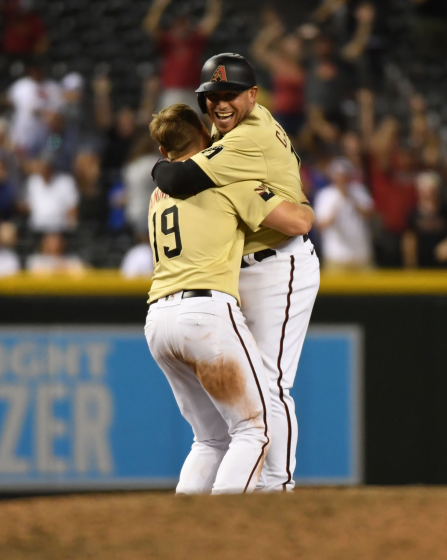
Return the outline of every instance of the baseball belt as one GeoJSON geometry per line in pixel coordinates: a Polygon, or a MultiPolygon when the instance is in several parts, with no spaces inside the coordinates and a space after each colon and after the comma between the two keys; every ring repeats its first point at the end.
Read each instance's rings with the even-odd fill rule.
{"type": "MultiPolygon", "coordinates": [[[[253,258],[256,262],[261,262],[265,259],[276,255],[277,254],[275,250],[271,249],[264,249],[266,250],[261,250],[256,252],[252,254],[253,258]]],[[[241,268],[248,268],[246,267],[252,266],[248,263],[243,259],[242,258],[241,264],[241,268]]],[[[306,242],[309,238],[308,234],[304,234],[306,235],[303,235],[303,241],[306,242]]]]}
{"type": "MultiPolygon", "coordinates": [[[[204,289],[198,289],[194,290],[187,290],[183,291],[182,295],[182,299],[190,298],[203,297],[212,297],[212,290],[204,289]]],[[[161,299],[167,298],[171,297],[168,295],[151,302],[150,301],[149,307],[161,299]]]]}

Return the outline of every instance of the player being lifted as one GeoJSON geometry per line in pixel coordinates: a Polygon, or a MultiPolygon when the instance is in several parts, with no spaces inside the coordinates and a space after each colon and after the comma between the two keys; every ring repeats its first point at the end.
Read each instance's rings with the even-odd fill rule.
{"type": "MultiPolygon", "coordinates": [[[[294,402],[290,394],[294,381],[301,351],[319,285],[319,261],[307,235],[292,237],[288,234],[263,227],[256,231],[247,230],[239,287],[243,311],[248,325],[256,340],[267,372],[272,406],[272,442],[259,483],[258,488],[267,491],[292,490],[294,486],[293,475],[296,463],[296,450],[298,431],[294,402]]],[[[293,202],[308,204],[302,194],[299,170],[299,159],[285,132],[265,108],[256,103],[257,88],[255,75],[248,61],[240,55],[227,53],[212,57],[203,66],[200,86],[197,91],[199,105],[204,113],[208,113],[213,123],[213,146],[182,163],[159,162],[154,170],[154,178],[160,189],[171,196],[190,196],[214,187],[221,187],[240,180],[258,180],[269,188],[263,195],[266,199],[274,194],[293,202]]]]}
{"type": "MultiPolygon", "coordinates": [[[[218,493],[253,491],[256,486],[271,439],[271,410],[268,383],[260,353],[239,308],[238,280],[243,249],[245,224],[253,231],[257,231],[261,223],[291,236],[309,230],[314,218],[312,209],[277,197],[258,181],[245,181],[218,188],[206,190],[197,196],[184,199],[168,197],[157,188],[152,195],[149,216],[149,228],[155,263],[155,268],[145,332],[151,353],[167,377],[183,415],[193,427],[194,443],[182,469],[177,493],[213,492],[218,493]]],[[[150,126],[151,134],[160,144],[164,155],[175,161],[181,161],[210,146],[211,138],[196,113],[186,105],[173,105],[156,115],[150,126]]]]}

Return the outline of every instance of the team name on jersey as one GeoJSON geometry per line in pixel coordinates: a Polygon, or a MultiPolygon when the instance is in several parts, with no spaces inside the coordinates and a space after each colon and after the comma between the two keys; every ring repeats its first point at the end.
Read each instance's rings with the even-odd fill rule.
{"type": "Polygon", "coordinates": [[[157,187],[154,191],[151,197],[150,204],[150,211],[156,203],[163,199],[171,198],[170,197],[170,196],[164,193],[157,187]]]}

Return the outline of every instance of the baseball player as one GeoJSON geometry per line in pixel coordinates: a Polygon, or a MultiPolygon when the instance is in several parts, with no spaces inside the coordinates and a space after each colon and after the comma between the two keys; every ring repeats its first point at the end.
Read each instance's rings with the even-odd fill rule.
{"type": "MultiPolygon", "coordinates": [[[[272,407],[272,429],[273,439],[257,489],[268,491],[292,490],[294,486],[293,475],[296,463],[296,450],[298,431],[294,402],[290,394],[294,381],[301,351],[319,285],[319,260],[307,235],[291,236],[262,226],[258,231],[247,230],[239,287],[243,311],[248,325],[256,340],[267,370],[272,407]]],[[[162,191],[172,196],[189,196],[216,186],[221,187],[242,180],[257,180],[269,187],[269,195],[279,195],[290,201],[308,204],[302,193],[299,169],[300,161],[286,133],[265,108],[256,103],[257,88],[255,75],[248,61],[240,55],[228,53],[214,56],[206,62],[202,69],[201,86],[197,89],[199,107],[213,120],[213,146],[181,163],[159,162],[153,171],[154,179],[162,191]]]]}
{"type": "MultiPolygon", "coordinates": [[[[271,439],[271,410],[268,383],[259,351],[239,308],[238,280],[244,243],[245,224],[255,232],[261,223],[278,229],[289,236],[308,230],[313,221],[313,213],[309,208],[283,200],[258,181],[246,181],[216,189],[206,190],[197,196],[184,199],[174,199],[156,189],[152,195],[149,214],[149,228],[155,263],[155,268],[145,332],[151,353],[167,377],[183,415],[193,427],[194,443],[182,469],[177,489],[179,493],[210,492],[214,493],[249,492],[255,489],[271,439]]],[[[164,155],[174,160],[182,160],[198,152],[209,149],[210,137],[196,113],[186,105],[173,105],[156,115],[150,126],[152,136],[160,142],[164,155]]]]}

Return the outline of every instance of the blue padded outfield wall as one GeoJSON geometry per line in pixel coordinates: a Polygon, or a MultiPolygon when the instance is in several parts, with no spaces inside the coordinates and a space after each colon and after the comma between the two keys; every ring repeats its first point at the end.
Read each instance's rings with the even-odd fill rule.
{"type": "MultiPolygon", "coordinates": [[[[0,328],[0,491],[50,490],[173,487],[192,442],[192,431],[179,413],[168,383],[149,353],[142,329],[95,327],[82,327],[0,328]]],[[[296,478],[298,484],[354,484],[362,481],[362,375],[361,330],[355,326],[311,327],[306,339],[293,392],[296,401],[300,429],[296,478]]]]}

